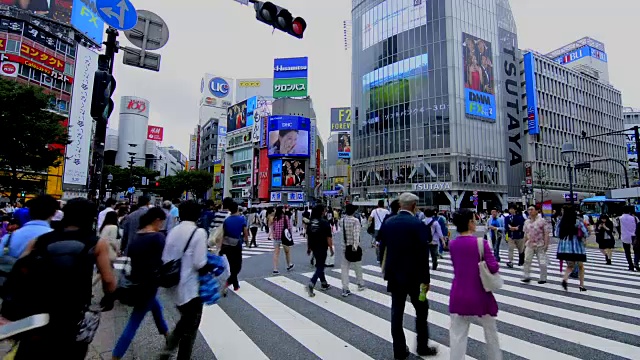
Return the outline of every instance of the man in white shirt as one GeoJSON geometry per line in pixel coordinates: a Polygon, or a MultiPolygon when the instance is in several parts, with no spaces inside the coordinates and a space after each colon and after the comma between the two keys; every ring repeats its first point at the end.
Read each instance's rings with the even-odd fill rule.
{"type": "Polygon", "coordinates": [[[374,232],[372,242],[372,247],[375,247],[375,242],[377,238],[378,233],[386,216],[390,213],[388,210],[384,208],[384,200],[378,200],[378,207],[371,212],[369,219],[369,223],[374,222],[374,232]]]}
{"type": "Polygon", "coordinates": [[[621,241],[622,241],[626,259],[628,263],[628,268],[630,272],[635,270],[640,271],[639,261],[640,257],[636,247],[634,254],[635,259],[632,259],[631,253],[631,249],[635,241],[637,241],[636,236],[636,228],[639,220],[633,215],[635,211],[634,206],[630,205],[624,207],[624,213],[619,220],[620,225],[621,241]]]}
{"type": "Polygon", "coordinates": [[[197,227],[196,222],[200,216],[200,206],[193,201],[186,201],[179,206],[180,218],[181,222],[172,229],[167,236],[162,258],[164,263],[176,259],[181,259],[181,266],[180,281],[178,285],[171,289],[176,304],[181,315],[174,330],[168,338],[166,346],[159,358],[165,360],[170,359],[174,351],[178,348],[178,359],[190,359],[197,334],[202,315],[203,305],[199,295],[199,276],[200,272],[206,273],[210,270],[207,261],[207,234],[205,230],[197,227]]]}
{"type": "Polygon", "coordinates": [[[97,229],[100,229],[103,223],[107,213],[114,211],[115,211],[116,204],[116,200],[109,198],[106,202],[106,208],[99,213],[98,216],[97,225],[97,229]]]}

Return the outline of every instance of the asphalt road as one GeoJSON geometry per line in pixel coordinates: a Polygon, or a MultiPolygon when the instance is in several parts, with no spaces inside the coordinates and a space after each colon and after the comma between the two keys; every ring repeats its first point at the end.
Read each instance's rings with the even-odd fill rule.
{"type": "MultiPolygon", "coordinates": [[[[312,271],[304,244],[299,240],[292,250],[295,267],[290,273],[285,270],[284,255],[280,255],[280,276],[272,276],[272,253],[246,249],[241,276],[241,289],[205,310],[193,358],[198,360],[273,359],[281,360],[294,359],[392,359],[389,299],[375,259],[375,253],[368,245],[368,236],[363,230],[365,280],[367,289],[362,292],[355,291],[355,278],[351,278],[352,295],[346,298],[340,296],[340,255],[336,256],[336,268],[327,269],[328,282],[335,287],[326,292],[316,291],[316,297],[310,299],[304,290],[312,271]]],[[[499,305],[498,326],[504,359],[640,359],[640,274],[628,272],[622,255],[616,252],[613,265],[607,267],[598,251],[589,249],[586,280],[587,293],[579,293],[574,279],[567,293],[560,286],[559,263],[550,255],[549,282],[545,285],[520,283],[521,269],[500,268],[506,285],[495,294],[499,305]]],[[[441,351],[435,359],[448,359],[449,336],[448,296],[452,277],[451,264],[446,255],[436,271],[432,272],[432,288],[429,294],[430,310],[429,318],[431,338],[441,351]]],[[[128,308],[119,307],[103,318],[99,335],[94,342],[90,359],[110,359],[110,352],[127,319],[128,308]]],[[[156,333],[151,317],[147,316],[125,359],[153,359],[164,340],[156,333]]],[[[467,354],[469,359],[485,359],[482,328],[472,324],[467,354]]],[[[412,306],[408,303],[405,312],[405,330],[409,345],[415,342],[412,306]]],[[[167,298],[162,297],[168,319],[172,322],[176,315],[167,298]]],[[[540,273],[535,259],[532,274],[535,278],[540,273]]],[[[502,248],[503,265],[507,257],[506,245],[502,248]]],[[[341,232],[334,236],[336,243],[342,242],[341,232]]],[[[269,243],[264,241],[259,249],[268,250],[269,243]]],[[[556,254],[553,245],[548,254],[556,254]]],[[[335,252],[341,254],[341,243],[335,252]]]]}

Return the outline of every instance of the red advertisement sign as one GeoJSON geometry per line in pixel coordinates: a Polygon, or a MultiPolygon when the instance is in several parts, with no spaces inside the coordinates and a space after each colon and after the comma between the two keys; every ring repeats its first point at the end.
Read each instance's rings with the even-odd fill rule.
{"type": "Polygon", "coordinates": [[[127,106],[127,109],[130,110],[136,110],[141,113],[145,111],[147,106],[145,102],[141,100],[130,100],[127,106]]]}
{"type": "Polygon", "coordinates": [[[34,48],[23,43],[21,46],[20,52],[27,57],[34,60],[46,65],[50,66],[59,71],[64,72],[65,68],[65,62],[59,59],[54,56],[34,48]]]}
{"type": "Polygon", "coordinates": [[[9,61],[19,63],[32,68],[40,71],[54,79],[60,80],[64,82],[69,82],[67,83],[73,84],[73,78],[67,76],[60,72],[55,71],[40,64],[30,60],[17,55],[9,54],[5,54],[5,58],[9,61]]]}
{"type": "Polygon", "coordinates": [[[147,140],[160,141],[160,143],[163,139],[163,127],[162,127],[150,125],[148,127],[147,140]]]}
{"type": "Polygon", "coordinates": [[[6,48],[6,39],[2,38],[0,40],[0,51],[4,51],[6,48]]]}
{"type": "Polygon", "coordinates": [[[316,149],[316,176],[317,182],[321,181],[320,176],[320,172],[321,156],[320,149],[316,149]]]}
{"type": "Polygon", "coordinates": [[[270,165],[268,155],[268,149],[260,149],[259,158],[258,181],[258,199],[270,199],[269,189],[270,183],[269,169],[270,165]]]}

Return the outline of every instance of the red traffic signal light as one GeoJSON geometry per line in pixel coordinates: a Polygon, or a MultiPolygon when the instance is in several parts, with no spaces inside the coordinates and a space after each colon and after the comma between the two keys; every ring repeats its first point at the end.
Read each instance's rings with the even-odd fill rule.
{"type": "Polygon", "coordinates": [[[298,17],[294,18],[290,11],[276,5],[271,2],[265,2],[255,1],[254,6],[256,13],[256,19],[264,23],[289,34],[297,38],[303,38],[303,34],[307,26],[306,22],[302,18],[298,17]]]}
{"type": "Polygon", "coordinates": [[[296,17],[292,22],[292,27],[290,32],[289,33],[293,36],[299,38],[303,38],[303,35],[305,30],[307,26],[306,22],[303,18],[299,17],[296,17]]]}
{"type": "Polygon", "coordinates": [[[155,183],[155,187],[159,187],[160,183],[159,185],[159,182],[156,181],[155,183]]]}

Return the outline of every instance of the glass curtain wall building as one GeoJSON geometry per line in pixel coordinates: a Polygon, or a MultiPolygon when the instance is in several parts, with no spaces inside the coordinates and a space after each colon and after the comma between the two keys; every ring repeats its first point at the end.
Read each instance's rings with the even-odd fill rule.
{"type": "Polygon", "coordinates": [[[518,196],[523,172],[521,139],[523,114],[519,103],[521,92],[519,85],[520,75],[515,25],[507,0],[480,0],[472,2],[460,0],[352,0],[353,47],[352,98],[353,123],[352,182],[351,193],[355,200],[392,198],[405,191],[411,191],[419,195],[421,205],[444,205],[452,208],[474,207],[472,195],[476,194],[480,207],[505,207],[509,196],[518,196]],[[509,56],[513,57],[505,74],[502,64],[509,56]],[[511,88],[504,86],[509,77],[515,77],[511,88]],[[508,180],[518,182],[512,190],[507,186],[508,180]],[[516,179],[507,178],[507,173],[515,173],[516,179]]]}

